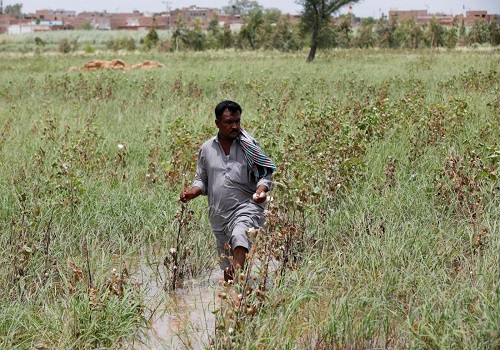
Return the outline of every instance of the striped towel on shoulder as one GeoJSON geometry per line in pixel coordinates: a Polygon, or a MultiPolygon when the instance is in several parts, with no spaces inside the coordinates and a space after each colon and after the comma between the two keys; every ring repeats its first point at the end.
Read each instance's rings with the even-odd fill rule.
{"type": "Polygon", "coordinates": [[[243,150],[248,164],[249,174],[254,176],[258,180],[266,176],[272,174],[276,170],[276,166],[272,161],[261,149],[257,144],[256,140],[242,128],[240,128],[240,144],[243,150]]]}

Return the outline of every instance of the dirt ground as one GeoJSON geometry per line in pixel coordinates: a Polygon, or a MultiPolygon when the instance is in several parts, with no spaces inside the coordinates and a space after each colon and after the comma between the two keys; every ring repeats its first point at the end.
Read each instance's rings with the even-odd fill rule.
{"type": "Polygon", "coordinates": [[[86,71],[91,71],[103,69],[117,69],[122,70],[141,69],[161,68],[165,66],[158,62],[154,61],[146,60],[140,63],[135,64],[131,65],[127,64],[121,59],[114,59],[110,61],[98,60],[91,60],[81,67],[72,67],[71,70],[86,71]]]}

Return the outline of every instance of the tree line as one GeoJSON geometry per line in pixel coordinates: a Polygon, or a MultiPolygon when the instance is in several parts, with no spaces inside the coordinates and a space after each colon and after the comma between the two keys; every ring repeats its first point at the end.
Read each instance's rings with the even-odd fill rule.
{"type": "Polygon", "coordinates": [[[247,50],[277,50],[285,52],[300,50],[307,47],[322,49],[341,48],[399,48],[410,49],[467,46],[486,44],[496,46],[500,44],[500,26],[494,21],[488,24],[483,21],[477,21],[473,26],[467,27],[456,19],[451,26],[443,26],[433,17],[428,24],[417,24],[415,19],[399,20],[396,16],[390,19],[384,16],[377,20],[370,18],[359,19],[349,14],[338,17],[335,21],[330,20],[324,23],[317,33],[313,33],[307,20],[293,21],[289,15],[283,15],[277,9],[264,9],[257,7],[243,15],[243,25],[239,31],[232,31],[228,25],[220,27],[218,18],[213,19],[206,30],[202,28],[200,20],[196,20],[189,25],[180,17],[170,40],[160,43],[157,35],[150,33],[146,36],[148,48],[159,48],[175,51],[186,50],[202,51],[212,49],[226,49],[231,48],[247,50]],[[353,27],[351,23],[359,23],[353,27]]]}
{"type": "MultiPolygon", "coordinates": [[[[243,21],[242,27],[237,31],[232,30],[229,25],[220,26],[218,17],[213,18],[206,29],[202,27],[202,21],[198,18],[189,24],[180,14],[170,40],[161,41],[154,26],[141,41],[143,51],[154,49],[168,51],[192,50],[196,51],[226,49],[230,48],[246,50],[277,50],[285,52],[298,51],[306,47],[310,48],[307,60],[312,62],[318,49],[345,48],[398,48],[409,49],[469,46],[488,44],[495,46],[500,45],[500,26],[494,21],[489,23],[479,20],[472,26],[466,27],[464,23],[455,18],[451,26],[441,25],[437,19],[433,17],[427,24],[418,24],[414,18],[400,20],[395,16],[389,19],[383,14],[380,19],[369,18],[358,18],[351,14],[342,15],[334,19],[334,14],[344,7],[358,2],[361,0],[296,0],[302,7],[300,21],[295,21],[288,15],[283,15],[279,9],[265,9],[255,0],[229,0],[228,5],[222,8],[224,13],[239,16],[243,21]]],[[[111,40],[108,44],[108,48],[136,50],[136,42],[128,40],[111,40]]],[[[21,15],[22,4],[6,6],[5,12],[21,15]]]]}

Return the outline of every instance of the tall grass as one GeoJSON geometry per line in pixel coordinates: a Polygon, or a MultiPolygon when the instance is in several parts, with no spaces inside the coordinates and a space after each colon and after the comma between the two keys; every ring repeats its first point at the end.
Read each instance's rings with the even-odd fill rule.
{"type": "MultiPolygon", "coordinates": [[[[7,348],[122,348],[146,331],[145,287],[133,277],[145,262],[160,269],[169,249],[176,246],[179,229],[177,197],[184,178],[193,179],[198,146],[215,133],[213,106],[222,99],[234,99],[243,106],[242,124],[255,136],[279,166],[264,234],[271,240],[265,251],[280,264],[262,294],[247,294],[248,313],[240,317],[221,309],[216,319],[224,321],[214,342],[217,347],[310,349],[353,348],[495,348],[499,346],[499,181],[499,62],[497,52],[455,52],[353,51],[324,52],[314,64],[305,64],[303,55],[266,52],[226,52],[120,55],[128,64],[151,58],[167,65],[158,70],[77,72],[69,68],[82,66],[89,59],[83,55],[2,57],[0,88],[0,248],[1,270],[0,345],[7,348]]],[[[208,223],[206,201],[199,199],[190,203],[182,244],[190,249],[183,262],[187,276],[198,278],[216,266],[214,242],[208,223]]]]}

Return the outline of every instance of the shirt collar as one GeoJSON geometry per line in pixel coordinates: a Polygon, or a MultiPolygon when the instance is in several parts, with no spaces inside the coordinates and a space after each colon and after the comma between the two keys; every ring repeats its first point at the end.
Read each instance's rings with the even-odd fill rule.
{"type": "MultiPolygon", "coordinates": [[[[220,143],[219,141],[218,134],[216,134],[212,139],[214,142],[219,143],[220,143]]],[[[239,144],[240,140],[240,136],[239,136],[235,139],[239,144]]]]}

